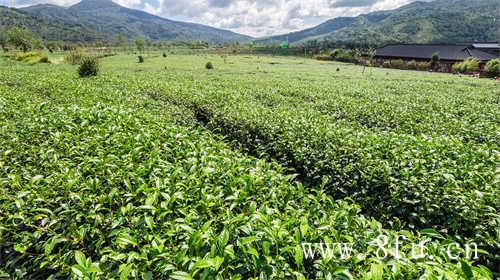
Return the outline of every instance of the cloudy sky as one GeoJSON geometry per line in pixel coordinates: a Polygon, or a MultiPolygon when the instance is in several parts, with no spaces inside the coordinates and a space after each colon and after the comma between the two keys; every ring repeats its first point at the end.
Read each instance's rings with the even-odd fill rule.
{"type": "MultiPolygon", "coordinates": [[[[352,16],[378,10],[393,9],[416,0],[113,0],[117,3],[127,7],[141,10],[171,19],[200,23],[231,30],[256,37],[279,34],[311,27],[331,18],[342,16],[352,16]]],[[[15,6],[24,6],[42,3],[48,3],[66,6],[79,2],[79,0],[0,0],[0,5],[15,6]]]]}

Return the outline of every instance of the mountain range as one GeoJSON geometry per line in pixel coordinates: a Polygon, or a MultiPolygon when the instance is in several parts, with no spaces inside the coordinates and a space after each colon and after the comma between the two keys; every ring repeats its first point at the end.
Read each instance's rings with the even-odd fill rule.
{"type": "Polygon", "coordinates": [[[430,2],[414,2],[394,10],[374,12],[353,17],[340,17],[329,20],[317,26],[300,31],[281,35],[255,39],[248,36],[204,25],[170,20],[140,11],[123,7],[109,0],[84,0],[70,7],[42,4],[19,9],[0,7],[0,31],[15,26],[21,26],[31,30],[44,40],[57,40],[71,42],[114,41],[120,34],[129,39],[140,37],[150,40],[199,40],[213,43],[254,41],[258,43],[273,43],[287,41],[293,44],[301,44],[309,41],[354,42],[364,44],[379,45],[392,42],[417,43],[443,43],[500,41],[500,0],[438,0],[430,2]]]}
{"type": "Polygon", "coordinates": [[[336,42],[353,42],[377,45],[388,43],[446,43],[469,42],[500,42],[500,1],[496,0],[437,0],[430,2],[414,2],[394,10],[375,12],[354,17],[340,17],[329,20],[317,26],[304,30],[257,40],[257,42],[265,43],[289,41],[291,43],[301,43],[313,40],[321,41],[326,40],[336,42]]]}
{"type": "Polygon", "coordinates": [[[54,5],[43,4],[17,9],[0,7],[0,26],[24,26],[46,40],[57,40],[75,42],[83,41],[116,40],[119,34],[129,39],[140,37],[150,40],[190,40],[205,41],[213,43],[232,42],[242,42],[250,40],[249,36],[238,34],[231,31],[219,29],[199,24],[175,21],[152,15],[142,11],[126,8],[119,5],[110,0],[85,0],[67,8],[54,5]]]}

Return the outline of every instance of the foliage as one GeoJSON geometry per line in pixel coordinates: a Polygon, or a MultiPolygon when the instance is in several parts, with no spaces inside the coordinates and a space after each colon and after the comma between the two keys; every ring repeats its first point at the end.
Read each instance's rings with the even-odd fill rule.
{"type": "Polygon", "coordinates": [[[491,255],[480,253],[484,265],[498,257],[498,190],[494,185],[498,150],[497,139],[498,99],[495,81],[372,68],[371,77],[360,75],[361,67],[342,64],[342,72],[334,72],[339,65],[306,60],[264,57],[235,57],[226,66],[217,55],[208,58],[222,69],[216,76],[199,66],[200,56],[170,56],[174,71],[164,71],[164,59],[152,59],[138,71],[131,61],[135,56],[118,55],[101,61],[107,73],[90,80],[76,78],[69,65],[37,65],[33,67],[7,60],[0,62],[0,210],[0,274],[16,279],[118,278],[171,279],[435,279],[493,279],[486,267],[464,260],[450,261],[443,251],[452,242],[478,241],[491,255]],[[393,245],[397,234],[407,237],[400,249],[411,254],[411,242],[427,241],[429,258],[414,260],[396,259],[393,251],[387,261],[376,258],[377,245],[369,244],[380,234],[386,234],[393,245]],[[300,248],[301,242],[355,242],[352,257],[347,259],[306,259],[300,248]],[[259,65],[263,70],[241,76],[259,65]],[[435,225],[433,230],[422,225],[435,225]]]}
{"type": "Polygon", "coordinates": [[[139,55],[141,56],[138,56],[138,63],[144,63],[144,61],[145,61],[143,56],[139,55]]]}
{"type": "Polygon", "coordinates": [[[408,67],[406,68],[412,70],[416,70],[418,69],[417,62],[414,60],[412,60],[408,62],[406,66],[408,67]]]}
{"type": "Polygon", "coordinates": [[[475,1],[457,0],[455,1],[430,1],[426,3],[411,3],[394,10],[378,11],[353,17],[339,17],[331,19],[311,28],[286,34],[258,39],[258,43],[269,43],[288,39],[293,44],[299,44],[313,39],[319,41],[332,44],[359,44],[375,46],[381,46],[385,44],[398,42],[415,43],[446,43],[469,42],[496,42],[500,40],[496,18],[498,13],[498,0],[481,0],[475,1]]]}
{"type": "Polygon", "coordinates": [[[64,57],[65,62],[70,64],[73,65],[79,65],[83,63],[85,59],[89,57],[91,55],[81,50],[73,50],[66,54],[64,57]]]}
{"type": "Polygon", "coordinates": [[[23,53],[16,53],[12,56],[14,60],[16,60],[22,62],[29,62],[29,63],[33,62],[37,62],[44,57],[42,52],[25,52],[23,53]]]}
{"type": "Polygon", "coordinates": [[[0,28],[0,48],[1,50],[5,50],[7,46],[8,39],[6,35],[6,31],[0,28]]]}
{"type": "Polygon", "coordinates": [[[438,67],[440,59],[440,57],[438,53],[434,53],[431,58],[430,63],[430,67],[434,70],[438,67]]]}
{"type": "Polygon", "coordinates": [[[457,73],[468,74],[479,71],[480,67],[479,66],[480,61],[474,58],[469,58],[461,62],[455,63],[452,67],[453,72],[457,73]]]}
{"type": "Polygon", "coordinates": [[[142,38],[137,38],[135,41],[136,46],[137,50],[141,53],[143,53],[145,49],[145,42],[144,38],[140,37],[142,38]]]}
{"type": "Polygon", "coordinates": [[[390,63],[391,67],[397,69],[402,69],[402,70],[406,69],[406,65],[404,61],[401,59],[397,59],[395,60],[391,60],[390,63]]]}
{"type": "Polygon", "coordinates": [[[96,57],[90,56],[84,57],[78,69],[78,73],[80,77],[84,77],[97,76],[97,75],[99,71],[99,61],[96,57]]]}
{"type": "Polygon", "coordinates": [[[335,49],[335,50],[331,52],[330,57],[331,55],[332,59],[343,62],[356,62],[356,59],[353,51],[349,50],[341,49],[335,49]]]}
{"type": "Polygon", "coordinates": [[[417,64],[417,70],[424,71],[426,71],[430,69],[430,67],[431,67],[429,62],[420,62],[418,63],[417,64]]]}
{"type": "Polygon", "coordinates": [[[207,62],[205,66],[206,69],[210,70],[214,69],[214,67],[212,63],[213,62],[207,62]]]}
{"type": "Polygon", "coordinates": [[[500,75],[500,59],[495,59],[487,62],[484,68],[484,72],[490,77],[499,77],[500,75]]]}
{"type": "Polygon", "coordinates": [[[46,54],[42,56],[39,61],[41,63],[50,63],[50,61],[48,55],[47,56],[46,54]]]}
{"type": "Polygon", "coordinates": [[[7,31],[7,39],[9,43],[10,43],[24,52],[26,52],[32,48],[35,42],[34,35],[29,31],[25,29],[17,27],[13,27],[7,31]]]}
{"type": "Polygon", "coordinates": [[[383,60],[382,67],[385,68],[389,68],[393,67],[391,65],[391,61],[387,60],[385,60],[384,62],[383,60]]]}

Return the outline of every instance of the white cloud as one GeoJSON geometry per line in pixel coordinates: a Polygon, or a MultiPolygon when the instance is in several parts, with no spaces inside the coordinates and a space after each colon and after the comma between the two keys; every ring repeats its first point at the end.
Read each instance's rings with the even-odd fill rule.
{"type": "MultiPolygon", "coordinates": [[[[306,1],[300,0],[192,0],[188,2],[184,0],[113,0],[118,4],[132,8],[141,9],[147,12],[168,18],[199,23],[227,29],[254,36],[265,36],[299,30],[310,27],[322,21],[339,16],[353,16],[378,10],[393,9],[416,0],[310,0],[306,1]]],[[[41,3],[50,3],[65,6],[73,4],[79,0],[0,0],[0,4],[4,1],[6,5],[24,6],[41,3]]]]}
{"type": "Polygon", "coordinates": [[[341,16],[352,16],[377,10],[396,8],[415,0],[357,0],[353,1],[345,0],[312,0],[306,1],[296,0],[194,0],[186,4],[185,0],[157,0],[160,4],[155,6],[147,5],[147,11],[163,16],[171,18],[181,17],[190,21],[211,25],[216,27],[230,29],[234,31],[255,36],[264,36],[289,32],[304,29],[316,24],[320,21],[341,16]]]}

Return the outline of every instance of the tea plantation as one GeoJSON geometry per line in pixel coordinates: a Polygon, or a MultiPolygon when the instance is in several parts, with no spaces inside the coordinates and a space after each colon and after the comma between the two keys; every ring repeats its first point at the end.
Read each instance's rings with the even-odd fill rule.
{"type": "Polygon", "coordinates": [[[135,56],[123,54],[100,59],[100,72],[96,77],[79,78],[76,66],[65,64],[60,55],[51,57],[52,64],[28,64],[0,57],[0,279],[451,279],[495,279],[500,269],[500,192],[499,183],[500,149],[500,88],[497,81],[441,74],[359,67],[353,65],[292,58],[246,56],[172,55],[148,54],[140,64],[135,56]],[[302,243],[354,243],[350,258],[306,258],[302,243]],[[453,243],[478,243],[478,259],[466,258],[465,246],[455,248],[451,259],[446,250],[453,243]],[[425,242],[426,257],[412,259],[412,243],[425,242]],[[375,241],[382,235],[387,236],[387,258],[380,258],[380,248],[375,241]],[[205,69],[209,61],[214,69],[205,69]]]}

